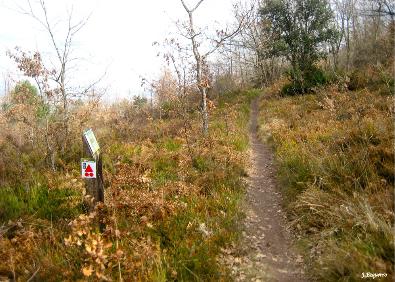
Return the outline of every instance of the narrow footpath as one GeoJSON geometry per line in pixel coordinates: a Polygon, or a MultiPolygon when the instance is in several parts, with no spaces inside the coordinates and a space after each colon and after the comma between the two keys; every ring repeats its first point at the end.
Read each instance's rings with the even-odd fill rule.
{"type": "Polygon", "coordinates": [[[294,282],[299,281],[308,281],[304,274],[302,257],[296,254],[292,246],[292,238],[286,227],[285,213],[282,208],[281,203],[281,194],[276,185],[275,170],[273,162],[273,156],[271,150],[258,139],[258,104],[259,100],[255,99],[251,105],[250,130],[250,148],[251,152],[247,194],[244,208],[246,215],[244,222],[244,229],[241,243],[233,250],[225,250],[225,254],[223,260],[230,269],[233,277],[235,281],[290,281],[294,282]]]}

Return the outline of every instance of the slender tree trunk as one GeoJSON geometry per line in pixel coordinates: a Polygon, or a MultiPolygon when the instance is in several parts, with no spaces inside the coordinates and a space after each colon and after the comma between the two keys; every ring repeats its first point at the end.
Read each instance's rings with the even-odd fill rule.
{"type": "Polygon", "coordinates": [[[205,87],[201,87],[201,91],[200,89],[202,101],[201,102],[202,119],[203,129],[203,133],[206,135],[208,132],[209,119],[207,107],[207,88],[205,87]]]}
{"type": "Polygon", "coordinates": [[[195,66],[196,74],[196,80],[201,96],[201,110],[203,122],[202,127],[203,134],[206,135],[208,132],[208,122],[207,99],[207,95],[206,91],[207,91],[206,81],[203,81],[203,75],[202,70],[204,59],[199,52],[198,45],[199,45],[196,39],[197,34],[194,28],[193,13],[199,6],[204,0],[199,1],[197,5],[192,9],[188,9],[183,0],[181,1],[187,13],[189,18],[190,38],[192,45],[192,49],[196,63],[196,68],[195,66]]]}
{"type": "Polygon", "coordinates": [[[203,79],[202,70],[202,60],[199,54],[198,56],[194,56],[197,58],[197,62],[196,69],[197,77],[196,75],[199,90],[201,95],[201,104],[202,124],[202,131],[205,136],[208,132],[208,121],[207,100],[207,88],[206,83],[203,79]]]}
{"type": "Polygon", "coordinates": [[[346,25],[346,58],[346,71],[349,72],[350,66],[350,31],[349,22],[349,18],[347,18],[346,25]]]}
{"type": "Polygon", "coordinates": [[[66,66],[64,62],[62,64],[61,70],[60,85],[60,89],[62,97],[63,109],[62,119],[64,135],[63,137],[63,141],[61,147],[61,153],[63,154],[67,145],[69,132],[68,108],[68,98],[66,90],[65,77],[65,70],[66,66]]]}
{"type": "Polygon", "coordinates": [[[47,153],[49,158],[49,162],[53,171],[56,171],[56,152],[51,144],[51,140],[50,142],[51,137],[49,135],[49,122],[47,117],[46,120],[46,128],[45,137],[47,148],[47,153]]]}

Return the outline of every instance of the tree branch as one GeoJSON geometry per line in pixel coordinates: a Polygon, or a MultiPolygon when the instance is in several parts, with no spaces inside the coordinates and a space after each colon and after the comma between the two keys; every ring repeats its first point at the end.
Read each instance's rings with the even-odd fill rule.
{"type": "Polygon", "coordinates": [[[193,13],[201,4],[204,0],[200,0],[195,6],[193,9],[189,9],[185,3],[184,0],[181,0],[181,2],[184,8],[188,14],[191,13],[193,13]]]}

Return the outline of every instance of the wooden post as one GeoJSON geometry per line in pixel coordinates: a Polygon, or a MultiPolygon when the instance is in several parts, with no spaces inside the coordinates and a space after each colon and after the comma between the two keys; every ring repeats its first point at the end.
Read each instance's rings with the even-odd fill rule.
{"type": "Polygon", "coordinates": [[[84,134],[82,135],[83,149],[83,156],[90,158],[95,160],[96,164],[96,178],[85,179],[86,191],[87,195],[91,196],[91,202],[88,203],[88,211],[92,211],[98,202],[104,202],[104,185],[102,167],[102,157],[100,153],[93,154],[86,139],[84,134]]]}

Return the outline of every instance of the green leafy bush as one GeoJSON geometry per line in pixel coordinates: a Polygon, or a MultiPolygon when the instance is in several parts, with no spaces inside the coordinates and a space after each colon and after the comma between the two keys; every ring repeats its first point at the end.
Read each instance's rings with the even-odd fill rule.
{"type": "Polygon", "coordinates": [[[291,80],[291,82],[283,86],[281,93],[285,96],[291,96],[309,93],[314,92],[315,88],[326,84],[330,81],[324,71],[317,67],[314,66],[304,71],[292,70],[287,73],[291,80]]]}

